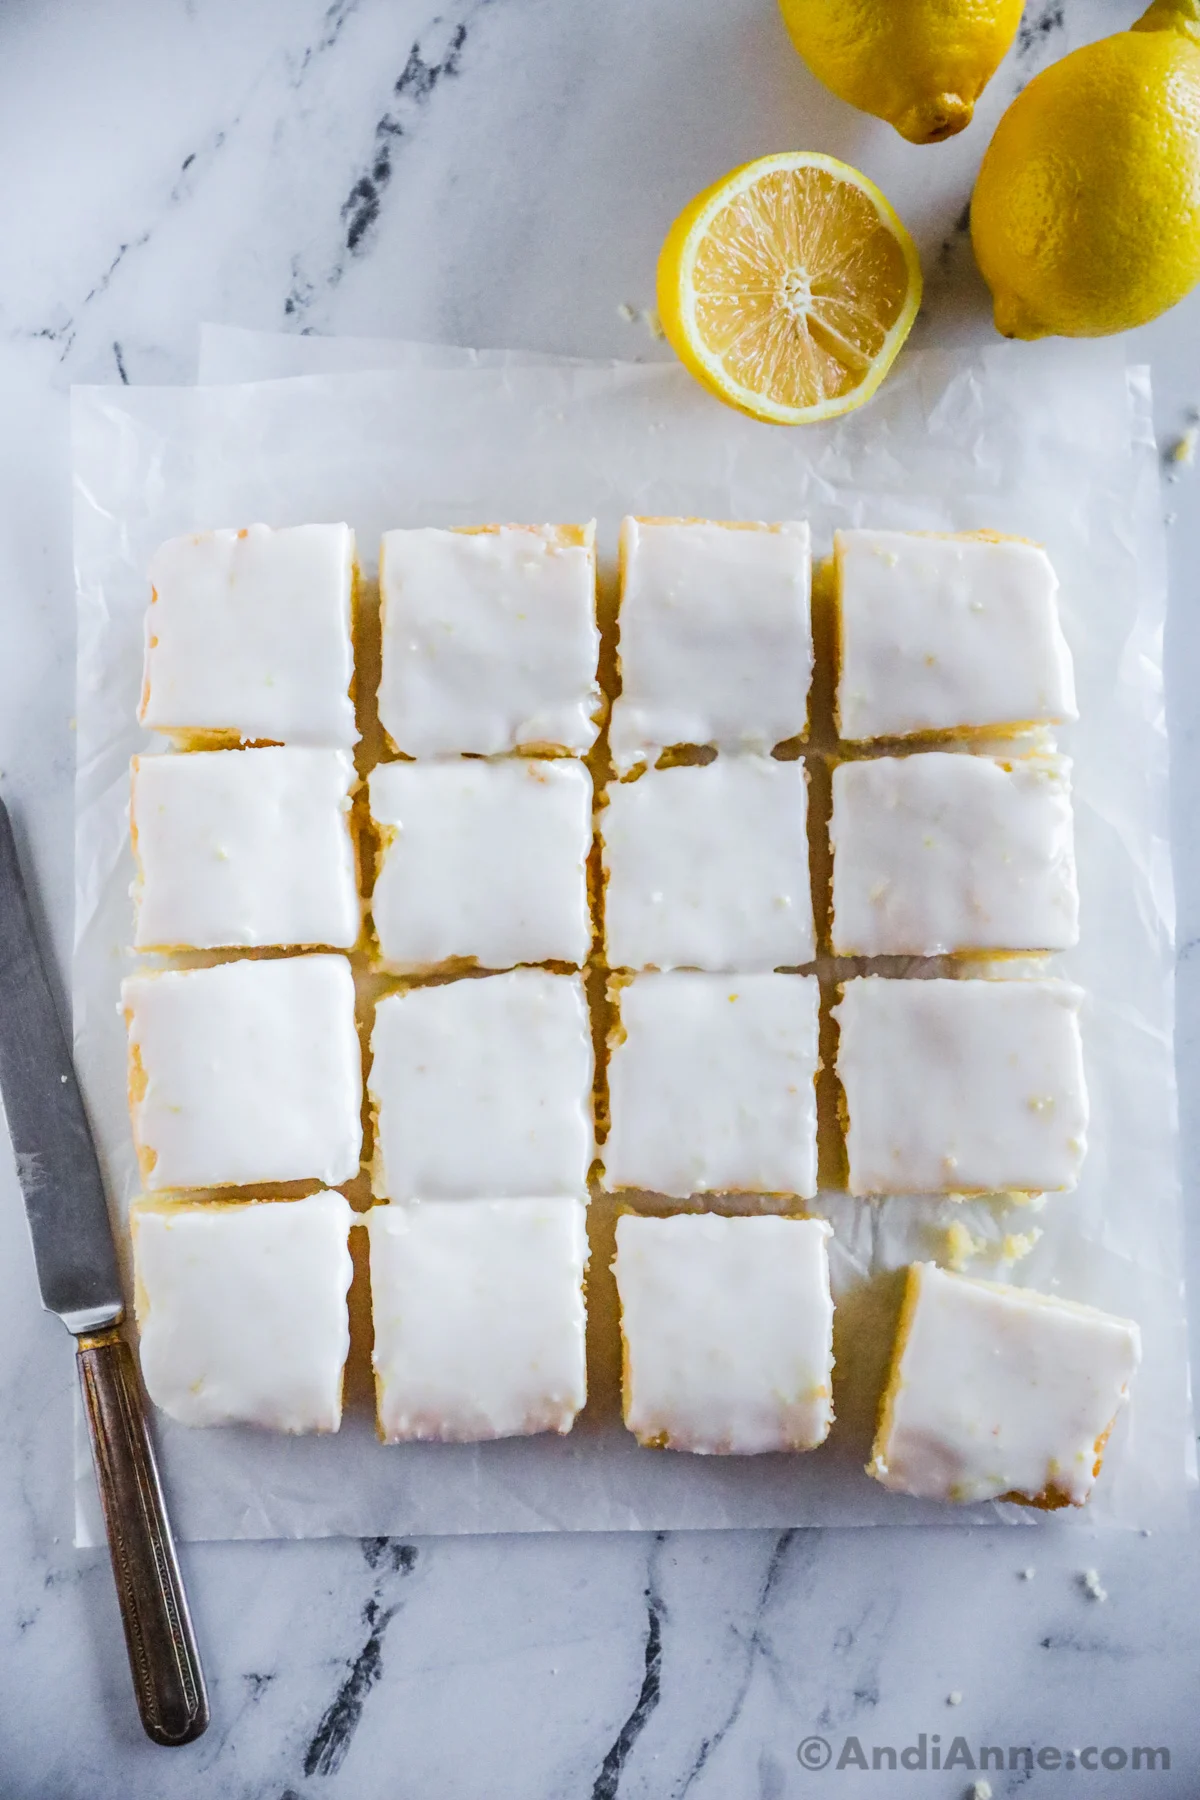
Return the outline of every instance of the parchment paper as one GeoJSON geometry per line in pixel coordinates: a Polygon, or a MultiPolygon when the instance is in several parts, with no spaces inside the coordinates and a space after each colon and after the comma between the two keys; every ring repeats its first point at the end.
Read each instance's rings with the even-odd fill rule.
{"type": "MultiPolygon", "coordinates": [[[[1125,370],[1113,346],[1020,345],[972,355],[927,353],[906,358],[868,409],[825,427],[792,433],[754,424],[714,404],[675,366],[587,365],[448,351],[400,346],[389,370],[345,373],[360,349],[304,351],[320,367],[334,360],[344,372],[186,390],[77,389],[73,414],[79,628],[76,1051],[118,1216],[137,1187],[124,1098],[124,1042],[115,1002],[130,933],[127,761],[145,742],[135,723],[147,558],[161,539],[181,530],[264,519],[274,524],[348,518],[368,566],[387,526],[598,516],[603,550],[611,560],[622,512],[811,519],[819,552],[838,524],[1012,531],[1046,542],[1063,582],[1063,622],[1075,656],[1082,722],[1059,736],[1074,760],[1083,942],[1056,964],[1090,993],[1083,1028],[1093,1119],[1084,1179],[1074,1195],[1052,1197],[1036,1216],[900,1199],[876,1207],[827,1194],[817,1203],[837,1227],[834,1264],[843,1337],[869,1342],[890,1302],[885,1271],[932,1252],[949,1217],[992,1239],[1037,1225],[1045,1235],[1010,1277],[1139,1319],[1146,1357],[1085,1520],[1143,1526],[1180,1522],[1193,1464],[1183,1296],[1172,1038],[1172,891],[1166,829],[1166,743],[1160,680],[1165,558],[1146,372],[1125,370]]],[[[705,1458],[641,1451],[613,1418],[585,1415],[571,1436],[477,1446],[378,1446],[368,1408],[352,1407],[338,1437],[289,1439],[237,1429],[188,1432],[159,1416],[158,1438],[180,1534],[190,1538],[490,1531],[1025,1520],[1020,1507],[944,1508],[888,1495],[862,1473],[870,1382],[839,1396],[839,1423],[827,1447],[806,1457],[705,1458]]],[[[91,1473],[84,1446],[78,1459],[78,1542],[100,1541],[91,1473]]],[[[223,349],[208,342],[204,376],[223,349]]]]}

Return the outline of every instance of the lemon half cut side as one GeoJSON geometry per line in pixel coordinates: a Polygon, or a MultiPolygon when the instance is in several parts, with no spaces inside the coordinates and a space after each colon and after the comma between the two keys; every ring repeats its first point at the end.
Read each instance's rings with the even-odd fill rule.
{"type": "Polygon", "coordinates": [[[860,406],[876,391],[906,338],[921,304],[922,276],[915,244],[886,198],[864,175],[834,158],[813,152],[789,152],[761,158],[738,168],[691,201],[671,227],[660,255],[657,280],[658,311],[669,342],[693,375],[722,400],[761,421],[792,425],[825,420],[860,406]]]}

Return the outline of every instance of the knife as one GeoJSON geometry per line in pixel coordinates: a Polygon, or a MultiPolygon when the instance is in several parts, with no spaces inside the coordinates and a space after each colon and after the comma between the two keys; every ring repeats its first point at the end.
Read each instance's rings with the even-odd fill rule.
{"type": "Polygon", "coordinates": [[[60,1317],[76,1339],[78,1369],[138,1708],[146,1734],[159,1745],[180,1746],[202,1735],[210,1719],[206,1690],[132,1356],[120,1332],[124,1306],[110,1219],[99,1165],[67,1043],[42,963],[7,809],[0,801],[0,1088],[28,1220],[43,1306],[60,1317]]]}

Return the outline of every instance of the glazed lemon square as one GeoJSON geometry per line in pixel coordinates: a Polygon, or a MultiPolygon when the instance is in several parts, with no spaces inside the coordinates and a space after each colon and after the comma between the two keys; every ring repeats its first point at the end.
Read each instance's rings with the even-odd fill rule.
{"type": "Polygon", "coordinates": [[[1010,761],[952,752],[928,752],[897,758],[882,757],[842,764],[833,771],[830,839],[833,856],[832,948],[836,955],[940,954],[974,950],[1011,952],[1067,949],[1079,941],[1079,912],[1069,760],[1042,753],[1010,761]]]}
{"type": "Polygon", "coordinates": [[[372,1182],[377,1197],[406,1200],[580,1196],[585,1190],[593,1154],[592,1101],[593,1052],[586,996],[581,978],[522,968],[503,974],[446,982],[385,996],[375,1010],[368,1089],[376,1124],[372,1182]]]}
{"type": "Polygon", "coordinates": [[[608,742],[618,771],[655,758],[663,748],[684,744],[763,752],[805,732],[812,665],[810,532],[805,522],[769,524],[626,517],[620,531],[619,653],[621,690],[612,710],[608,742]]]}
{"type": "Polygon", "coordinates": [[[455,959],[469,959],[484,967],[503,969],[519,964],[555,961],[578,966],[586,961],[591,941],[586,868],[592,840],[592,779],[587,769],[575,760],[453,758],[430,762],[393,762],[379,765],[369,778],[370,806],[381,847],[371,909],[382,965],[398,972],[428,970],[455,959]]]}
{"type": "Polygon", "coordinates": [[[546,1432],[568,1433],[586,1398],[584,1274],[588,1252],[585,1205],[577,1199],[477,1199],[376,1206],[365,1215],[369,1236],[378,1432],[385,1443],[416,1439],[467,1442],[546,1432]]]}
{"type": "Polygon", "coordinates": [[[1006,1498],[1048,1508],[1085,1503],[1099,1474],[1105,1442],[1127,1395],[1142,1352],[1138,1325],[1090,1307],[1033,1291],[979,1281],[924,1263],[911,1266],[875,1443],[867,1472],[893,1491],[960,1503],[1006,1498]]]}
{"type": "Polygon", "coordinates": [[[356,575],[354,534],[345,524],[300,526],[275,530],[259,523],[243,529],[200,532],[170,540],[157,550],[148,569],[153,594],[146,618],[146,646],[140,720],[146,726],[191,745],[208,741],[255,741],[350,747],[358,738],[352,694],[354,670],[352,619],[356,575]]]}
{"type": "Polygon", "coordinates": [[[987,534],[958,536],[871,530],[847,530],[834,533],[840,659],[836,716],[841,737],[852,740],[946,734],[1060,722],[1077,718],[1072,660],[1058,617],[1058,579],[1045,552],[1030,542],[987,534]]]}
{"type": "Polygon", "coordinates": [[[817,1192],[817,1119],[814,1081],[818,1065],[818,981],[812,976],[766,974],[736,975],[678,972],[640,975],[614,990],[619,1022],[613,1036],[608,1069],[610,1129],[603,1151],[605,1188],[648,1190],[676,1198],[721,1191],[810,1197],[817,1192]]]}
{"type": "Polygon", "coordinates": [[[807,786],[802,764],[761,757],[720,755],[708,765],[650,769],[635,779],[610,785],[600,823],[605,885],[604,909],[606,957],[610,968],[766,971],[810,962],[815,952],[807,841],[807,786]]]}
{"type": "Polygon", "coordinates": [[[724,1217],[708,1212],[661,1218],[624,1214],[617,1222],[614,1270],[620,1298],[623,1351],[623,1406],[626,1426],[644,1446],[709,1454],[746,1454],[813,1449],[825,1440],[832,1421],[832,1314],[827,1253],[830,1228],[823,1220],[772,1216],[724,1217]]]}
{"type": "Polygon", "coordinates": [[[1074,1188],[1085,1156],[1088,1110],[1079,1022],[1082,991],[1062,980],[897,980],[867,976],[846,982],[834,1014],[839,1030],[837,1072],[844,1095],[850,1193],[858,1195],[1054,1191],[1074,1188]]]}
{"type": "Polygon", "coordinates": [[[130,1212],[141,1367],[149,1396],[160,1409],[189,1427],[244,1423],[290,1433],[337,1432],[341,1423],[343,1376],[350,1340],[346,1300],[353,1273],[347,1239],[354,1214],[341,1194],[324,1191],[296,1201],[206,1202],[135,1202],[130,1212]]]}
{"type": "Polygon", "coordinates": [[[306,946],[354,947],[362,930],[355,849],[349,820],[356,772],[349,751],[292,746],[134,757],[131,768],[131,839],[137,867],[134,946],[145,949],[306,946]]]}
{"type": "Polygon", "coordinates": [[[355,1022],[355,990],[349,962],[339,955],[310,955],[268,960],[238,960],[203,969],[161,971],[130,976],[122,983],[121,1002],[128,1033],[130,1111],[143,1185],[148,1191],[314,1180],[334,1185],[358,1173],[361,1145],[361,1054],[355,1022]]]}
{"type": "Polygon", "coordinates": [[[596,622],[595,522],[584,525],[494,525],[471,530],[409,529],[386,532],[381,549],[382,670],[378,696],[379,718],[394,748],[416,759],[451,753],[496,754],[533,746],[583,753],[595,742],[602,699],[597,680],[599,637],[596,622]]]}

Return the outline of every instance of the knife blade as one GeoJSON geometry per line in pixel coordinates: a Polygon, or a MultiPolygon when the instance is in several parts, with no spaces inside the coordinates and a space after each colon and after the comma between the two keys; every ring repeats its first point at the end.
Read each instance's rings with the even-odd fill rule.
{"type": "Polygon", "coordinates": [[[44,1307],[60,1316],[74,1334],[118,1323],[124,1314],[123,1297],[101,1173],[66,1039],[39,953],[9,816],[0,802],[0,1086],[30,1232],[44,1307]]]}
{"type": "Polygon", "coordinates": [[[60,1316],[76,1338],[78,1368],[139,1712],[147,1735],[161,1745],[184,1745],[205,1731],[209,1717],[204,1681],[132,1356],[119,1331],[124,1303],[103,1180],[67,1042],[41,957],[9,815],[0,801],[0,1088],[25,1206],[43,1305],[60,1316]]]}

